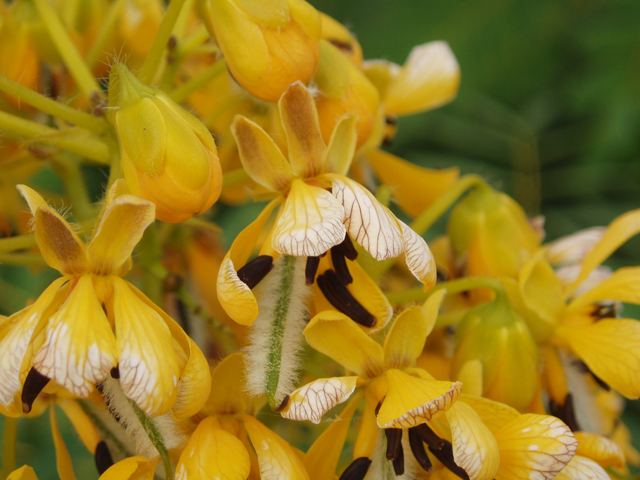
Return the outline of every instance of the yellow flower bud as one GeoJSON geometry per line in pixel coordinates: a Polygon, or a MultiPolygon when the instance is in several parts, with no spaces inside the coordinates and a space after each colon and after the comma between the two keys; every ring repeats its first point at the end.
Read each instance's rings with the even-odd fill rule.
{"type": "Polygon", "coordinates": [[[319,55],[319,41],[321,29],[320,15],[313,7],[303,0],[200,0],[200,14],[212,36],[216,39],[224,56],[230,71],[239,84],[255,96],[263,100],[276,102],[291,84],[297,81],[307,84],[316,72],[319,55]]]}
{"type": "Polygon", "coordinates": [[[215,143],[210,133],[202,123],[160,91],[146,86],[139,82],[123,64],[113,66],[110,77],[109,95],[111,107],[117,107],[110,111],[109,118],[116,130],[120,144],[121,166],[127,190],[131,193],[144,197],[156,204],[156,217],[163,221],[174,223],[185,221],[192,216],[203,213],[218,199],[222,184],[222,176],[215,143]]]}
{"type": "Polygon", "coordinates": [[[322,33],[321,38],[328,41],[340,50],[358,67],[362,66],[363,60],[363,54],[361,46],[353,34],[343,25],[331,17],[321,12],[322,24],[322,33]]]}
{"type": "Polygon", "coordinates": [[[483,396],[508,404],[521,411],[525,409],[532,401],[537,385],[538,357],[537,348],[524,321],[516,314],[503,293],[498,293],[496,300],[478,305],[470,310],[462,320],[456,333],[456,349],[452,365],[453,379],[457,378],[466,363],[472,361],[480,361],[482,365],[482,380],[483,396]]]}

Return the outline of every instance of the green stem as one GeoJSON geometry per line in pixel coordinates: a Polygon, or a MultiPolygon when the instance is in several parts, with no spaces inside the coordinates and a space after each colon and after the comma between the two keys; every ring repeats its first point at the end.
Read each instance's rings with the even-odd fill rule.
{"type": "Polygon", "coordinates": [[[176,48],[176,57],[183,58],[190,53],[191,53],[201,45],[209,38],[209,34],[204,25],[200,24],[186,37],[179,42],[176,48]]]}
{"type": "Polygon", "coordinates": [[[0,264],[4,264],[21,266],[25,266],[32,267],[30,266],[42,267],[47,266],[47,264],[43,257],[39,254],[25,253],[0,253],[0,264]]]}
{"type": "Polygon", "coordinates": [[[10,417],[4,417],[4,435],[3,458],[3,464],[2,473],[0,476],[3,480],[7,478],[11,472],[16,469],[16,458],[17,428],[18,418],[10,417]]]}
{"type": "Polygon", "coordinates": [[[29,249],[37,246],[36,238],[34,234],[27,234],[23,235],[15,236],[12,237],[0,238],[0,253],[15,252],[13,251],[29,249]]]}
{"type": "Polygon", "coordinates": [[[51,159],[52,166],[64,182],[72,203],[75,217],[77,221],[81,222],[90,218],[95,218],[96,212],[89,195],[79,162],[63,156],[53,156],[51,159]]]}
{"type": "Polygon", "coordinates": [[[63,104],[25,87],[1,74],[0,75],[0,90],[19,99],[20,101],[32,106],[43,112],[66,121],[70,123],[84,128],[94,133],[99,134],[103,133],[109,126],[104,119],[96,117],[63,104]]]}
{"type": "Polygon", "coordinates": [[[170,93],[171,98],[178,103],[180,103],[187,99],[189,95],[206,85],[226,70],[226,63],[223,59],[217,61],[199,74],[189,80],[182,85],[171,92],[170,93]]]}
{"type": "Polygon", "coordinates": [[[137,248],[139,255],[139,264],[143,266],[142,274],[143,292],[157,305],[162,305],[163,284],[163,280],[167,277],[168,273],[162,264],[162,253],[161,246],[158,240],[157,226],[155,223],[148,226],[137,248]]]}
{"type": "Polygon", "coordinates": [[[94,42],[86,56],[86,63],[91,69],[101,57],[104,48],[115,27],[120,16],[120,13],[128,0],[117,0],[111,4],[94,42]]]}
{"type": "Polygon", "coordinates": [[[58,52],[62,58],[67,68],[83,93],[90,99],[94,95],[98,95],[100,99],[105,99],[104,93],[85,62],[68,35],[55,9],[48,0],[33,0],[48,33],[58,52]]]}
{"type": "Polygon", "coordinates": [[[172,33],[175,24],[179,16],[183,6],[186,0],[172,0],[168,6],[155,39],[145,59],[138,78],[142,82],[147,85],[151,85],[154,80],[155,74],[161,61],[162,57],[172,33]]]}
{"type": "Polygon", "coordinates": [[[170,459],[168,452],[163,442],[162,436],[153,421],[145,412],[140,409],[134,401],[127,399],[130,405],[141,424],[151,442],[157,450],[162,460],[167,480],[170,480],[174,478],[170,459]]]}
{"type": "Polygon", "coordinates": [[[0,129],[27,138],[32,142],[45,143],[56,146],[102,164],[109,164],[109,153],[107,145],[96,137],[89,135],[77,135],[77,138],[72,138],[73,130],[65,131],[49,127],[0,111],[0,129]]]}
{"type": "Polygon", "coordinates": [[[244,169],[240,167],[240,169],[233,170],[224,174],[223,177],[223,188],[235,185],[241,183],[250,179],[250,177],[244,169]]]}
{"type": "Polygon", "coordinates": [[[459,279],[453,280],[437,284],[433,289],[425,293],[421,287],[395,292],[389,292],[385,294],[391,304],[396,304],[425,301],[430,295],[439,290],[446,289],[447,294],[455,294],[480,288],[488,288],[496,292],[497,297],[505,295],[503,286],[498,280],[488,277],[466,277],[459,279]]]}

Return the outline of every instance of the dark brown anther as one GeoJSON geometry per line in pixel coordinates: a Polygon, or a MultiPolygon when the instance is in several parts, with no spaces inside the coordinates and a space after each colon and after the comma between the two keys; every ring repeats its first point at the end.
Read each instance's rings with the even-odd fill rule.
{"type": "Polygon", "coordinates": [[[574,362],[574,364],[578,369],[584,373],[588,373],[600,387],[607,391],[611,390],[610,386],[600,378],[594,374],[584,362],[579,360],[574,362]]]}
{"type": "Polygon", "coordinates": [[[368,312],[353,296],[342,282],[334,270],[329,269],[317,278],[318,286],[327,299],[337,310],[351,318],[355,322],[366,327],[372,327],[376,324],[376,320],[375,316],[368,312]]]}
{"type": "Polygon", "coordinates": [[[377,416],[382,405],[382,402],[379,402],[376,407],[374,412],[376,416],[377,416]]]}
{"type": "Polygon", "coordinates": [[[435,450],[430,447],[428,448],[434,456],[447,468],[453,473],[459,477],[464,480],[469,480],[469,477],[465,470],[456,464],[454,460],[452,448],[452,444],[445,440],[444,446],[439,450],[435,450]]]}
{"type": "Polygon", "coordinates": [[[430,473],[432,469],[432,464],[424,447],[424,443],[415,428],[411,428],[408,430],[409,438],[409,443],[413,454],[416,460],[424,470],[428,473],[430,473]]]}
{"type": "Polygon", "coordinates": [[[353,279],[348,268],[344,254],[341,250],[336,247],[331,249],[331,257],[333,265],[337,275],[341,280],[344,285],[348,285],[352,283],[353,279]]]}
{"type": "Polygon", "coordinates": [[[606,305],[601,305],[596,308],[591,314],[596,320],[600,320],[606,318],[617,318],[617,310],[615,304],[610,304],[606,305]]]}
{"type": "Polygon", "coordinates": [[[445,445],[445,440],[437,436],[437,434],[425,423],[424,423],[412,428],[422,441],[428,445],[430,449],[440,450],[445,445]]]}
{"type": "Polygon", "coordinates": [[[184,282],[183,278],[179,275],[173,274],[169,274],[163,281],[162,287],[165,292],[174,292],[178,290],[183,286],[184,282]]]}
{"type": "Polygon", "coordinates": [[[392,460],[392,463],[396,476],[400,476],[404,474],[404,457],[402,449],[402,445],[401,444],[400,451],[398,458],[392,460]]]}
{"type": "Polygon", "coordinates": [[[286,395],[283,399],[279,406],[272,410],[277,413],[282,411],[287,405],[290,399],[290,395],[286,395]]]}
{"type": "Polygon", "coordinates": [[[174,50],[176,48],[178,41],[175,35],[171,35],[169,39],[167,44],[167,48],[170,50],[174,50]]]}
{"type": "Polygon", "coordinates": [[[113,379],[119,379],[120,377],[118,366],[115,366],[110,370],[110,374],[113,379]]]}
{"type": "Polygon", "coordinates": [[[103,440],[97,444],[95,454],[95,461],[98,472],[101,476],[108,468],[115,464],[114,463],[112,456],[107,445],[103,440]]]}
{"type": "Polygon", "coordinates": [[[244,283],[251,289],[252,289],[270,272],[273,267],[273,257],[266,255],[261,255],[250,261],[236,272],[240,280],[244,283]]]}
{"type": "Polygon", "coordinates": [[[347,467],[339,478],[339,480],[363,480],[366,475],[369,468],[371,464],[371,460],[366,457],[360,457],[356,459],[347,467]]]}
{"type": "Polygon", "coordinates": [[[307,260],[305,270],[305,281],[306,285],[313,285],[317,272],[320,260],[320,257],[307,257],[307,260]]]}
{"type": "Polygon", "coordinates": [[[575,413],[571,394],[568,394],[565,398],[563,405],[559,405],[554,399],[549,399],[549,413],[563,421],[573,432],[580,431],[580,428],[575,417],[575,413]]]}
{"type": "Polygon", "coordinates": [[[352,261],[356,260],[358,256],[358,253],[351,240],[348,234],[347,234],[342,242],[334,248],[338,248],[343,254],[347,258],[352,261]]]}
{"type": "Polygon", "coordinates": [[[388,428],[384,430],[387,441],[386,456],[387,460],[394,460],[400,456],[402,456],[402,436],[403,430],[394,428],[388,428]]]}
{"type": "Polygon", "coordinates": [[[49,378],[39,373],[36,369],[32,367],[25,380],[21,396],[23,413],[27,414],[31,411],[32,405],[36,398],[49,382],[49,378]]]}
{"type": "Polygon", "coordinates": [[[337,48],[342,51],[348,54],[352,53],[353,52],[353,48],[351,44],[350,43],[341,41],[337,39],[328,39],[329,42],[337,48]]]}

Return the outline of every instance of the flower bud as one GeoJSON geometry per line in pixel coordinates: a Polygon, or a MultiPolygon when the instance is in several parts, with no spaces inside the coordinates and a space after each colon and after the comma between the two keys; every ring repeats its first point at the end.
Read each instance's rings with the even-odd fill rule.
{"type": "Polygon", "coordinates": [[[321,12],[322,24],[322,33],[321,38],[327,41],[336,47],[356,65],[359,67],[363,64],[363,54],[361,46],[353,34],[343,25],[331,17],[321,12]]]}
{"type": "Polygon", "coordinates": [[[538,355],[536,346],[525,323],[514,311],[503,293],[498,293],[496,300],[484,303],[472,308],[462,320],[456,332],[456,349],[452,366],[452,378],[457,378],[466,363],[472,361],[480,361],[482,365],[482,393],[485,397],[508,404],[522,412],[532,401],[537,385],[538,355]]]}
{"type": "Polygon", "coordinates": [[[117,108],[110,111],[109,118],[116,130],[120,144],[121,166],[127,190],[131,193],[144,197],[156,204],[156,217],[163,221],[174,223],[182,222],[194,215],[204,213],[219,197],[222,184],[222,176],[215,143],[210,133],[202,123],[160,91],[146,86],[139,82],[124,65],[117,64],[111,70],[109,91],[110,105],[117,108]]]}
{"type": "Polygon", "coordinates": [[[307,84],[316,72],[319,55],[319,40],[321,29],[320,15],[313,7],[303,0],[201,0],[200,5],[200,14],[211,35],[215,37],[226,60],[229,70],[238,83],[255,96],[263,100],[276,102],[289,86],[297,81],[307,84]]]}

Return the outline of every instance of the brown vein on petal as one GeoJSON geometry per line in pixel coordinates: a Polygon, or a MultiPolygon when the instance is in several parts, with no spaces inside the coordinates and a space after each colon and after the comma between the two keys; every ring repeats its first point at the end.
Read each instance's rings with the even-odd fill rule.
{"type": "Polygon", "coordinates": [[[21,397],[23,410],[26,415],[31,411],[32,405],[35,400],[40,393],[49,382],[51,379],[39,373],[36,369],[32,367],[27,376],[24,385],[21,397]]]}
{"type": "Polygon", "coordinates": [[[251,289],[252,289],[270,272],[273,267],[273,257],[266,255],[261,255],[250,261],[244,266],[237,271],[238,278],[251,289]]]}
{"type": "Polygon", "coordinates": [[[329,269],[317,278],[318,286],[327,299],[337,310],[346,315],[354,321],[366,327],[373,327],[376,323],[376,318],[361,305],[353,296],[342,282],[334,270],[329,269]]]}
{"type": "Polygon", "coordinates": [[[339,480],[363,480],[366,475],[369,468],[371,464],[371,460],[366,457],[360,457],[356,459],[347,467],[339,478],[339,480]]]}

